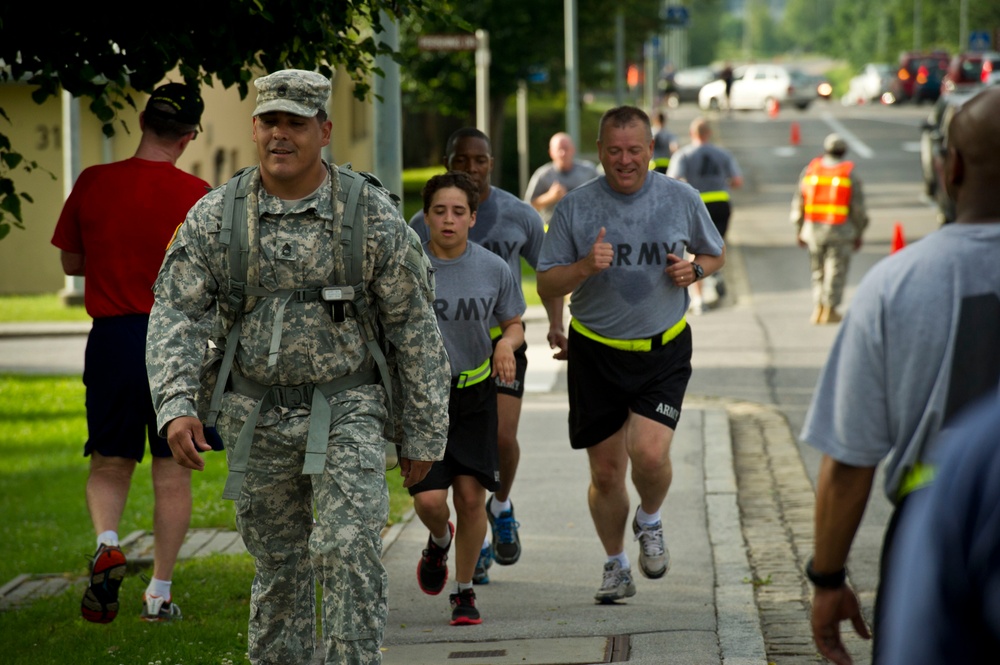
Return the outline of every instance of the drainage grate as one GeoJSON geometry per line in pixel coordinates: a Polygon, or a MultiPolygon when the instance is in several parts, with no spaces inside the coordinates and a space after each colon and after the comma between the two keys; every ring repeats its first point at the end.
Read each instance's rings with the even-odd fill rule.
{"type": "Polygon", "coordinates": [[[502,657],[507,656],[507,649],[498,649],[497,650],[467,651],[449,652],[448,659],[471,658],[479,658],[502,657]]]}

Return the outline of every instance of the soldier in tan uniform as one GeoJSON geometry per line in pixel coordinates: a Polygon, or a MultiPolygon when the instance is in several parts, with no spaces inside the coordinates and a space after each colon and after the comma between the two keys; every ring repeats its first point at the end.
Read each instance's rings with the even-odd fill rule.
{"type": "Polygon", "coordinates": [[[798,189],[792,203],[791,222],[796,225],[798,246],[809,248],[814,309],[810,319],[813,324],[838,323],[842,318],[836,307],[841,303],[852,251],[858,251],[862,244],[862,235],[869,221],[865,205],[861,181],[856,175],[853,163],[844,159],[848,148],[846,141],[837,134],[829,134],[824,141],[824,154],[812,160],[800,175],[798,189]]]}
{"type": "MultiPolygon", "coordinates": [[[[320,149],[329,143],[332,124],[326,114],[331,82],[322,75],[299,70],[283,70],[255,80],[258,94],[252,127],[261,166],[253,174],[246,200],[248,247],[246,300],[230,286],[234,272],[221,238],[225,188],[214,189],[193,207],[171,243],[157,281],[147,340],[147,364],[158,424],[179,464],[199,471],[205,467],[201,453],[210,449],[199,414],[198,398],[207,340],[222,348],[235,320],[240,319],[232,369],[216,423],[232,469],[246,466],[234,484],[237,528],[255,562],[248,635],[250,663],[263,665],[313,662],[316,638],[315,582],[322,588],[326,664],[378,664],[387,613],[387,576],[381,561],[381,533],[389,513],[385,475],[387,396],[350,303],[330,303],[321,296],[346,252],[339,240],[346,207],[337,168],[323,161],[320,149]]],[[[442,458],[447,438],[450,369],[432,308],[433,290],[428,263],[416,236],[385,191],[367,184],[360,195],[367,210],[362,289],[388,344],[393,346],[403,395],[393,404],[403,417],[400,469],[408,488],[423,479],[433,462],[442,458]]]]}

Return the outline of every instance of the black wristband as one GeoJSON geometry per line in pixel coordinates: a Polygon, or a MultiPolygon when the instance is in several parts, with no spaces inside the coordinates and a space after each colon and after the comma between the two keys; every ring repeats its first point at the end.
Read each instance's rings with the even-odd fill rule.
{"type": "Polygon", "coordinates": [[[842,587],[846,580],[847,569],[845,567],[834,573],[822,574],[817,573],[813,568],[813,559],[810,557],[806,567],[806,576],[815,587],[826,589],[836,589],[842,587]]]}

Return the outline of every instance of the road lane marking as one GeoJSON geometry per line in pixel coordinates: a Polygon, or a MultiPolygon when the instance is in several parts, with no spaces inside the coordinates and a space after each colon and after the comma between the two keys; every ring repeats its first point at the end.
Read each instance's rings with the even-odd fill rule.
{"type": "Polygon", "coordinates": [[[874,154],[873,150],[869,147],[855,135],[848,130],[835,118],[828,112],[824,112],[821,117],[831,129],[842,137],[847,142],[849,147],[852,152],[863,158],[868,159],[872,158],[874,154]]]}

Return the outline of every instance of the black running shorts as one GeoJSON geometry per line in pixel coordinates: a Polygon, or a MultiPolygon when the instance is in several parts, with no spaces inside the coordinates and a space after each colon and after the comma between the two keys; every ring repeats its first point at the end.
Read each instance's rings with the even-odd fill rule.
{"type": "Polygon", "coordinates": [[[627,351],[614,348],[589,338],[570,326],[567,376],[569,396],[569,425],[571,446],[575,449],[584,449],[600,443],[618,431],[625,422],[630,411],[676,429],[686,388],[691,375],[692,340],[690,326],[686,326],[675,338],[662,347],[649,351],[627,351]]]}
{"type": "Polygon", "coordinates": [[[89,437],[83,454],[88,455],[95,451],[107,457],[123,457],[142,462],[148,438],[151,455],[155,457],[172,457],[167,441],[157,435],[156,418],[151,399],[145,363],[146,336],[148,321],[147,315],[130,315],[95,319],[86,346],[83,379],[86,389],[86,406],[89,437]]]}
{"type": "Polygon", "coordinates": [[[720,235],[725,239],[731,215],[731,205],[730,201],[713,201],[705,204],[710,216],[720,235]]]}
{"type": "Polygon", "coordinates": [[[449,424],[448,439],[444,459],[434,463],[425,479],[408,489],[411,496],[424,491],[449,488],[457,475],[474,476],[487,491],[499,490],[499,465],[497,435],[497,389],[492,379],[487,379],[467,388],[451,388],[449,403],[449,424]]]}

